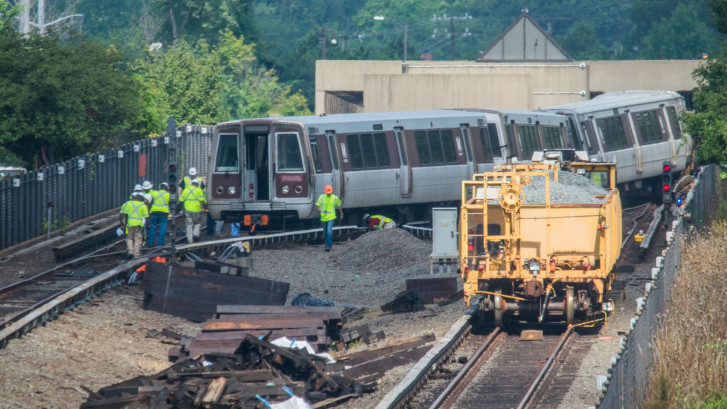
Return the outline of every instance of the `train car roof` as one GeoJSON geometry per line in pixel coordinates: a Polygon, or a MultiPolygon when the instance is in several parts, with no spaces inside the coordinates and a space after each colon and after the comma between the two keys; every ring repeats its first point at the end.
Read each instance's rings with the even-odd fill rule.
{"type": "Polygon", "coordinates": [[[459,118],[470,118],[482,116],[482,112],[478,112],[463,110],[456,110],[443,109],[439,110],[403,111],[390,112],[362,113],[331,114],[315,116],[316,115],[257,118],[253,118],[229,121],[218,125],[225,125],[237,123],[241,121],[260,120],[269,120],[277,122],[294,122],[301,123],[305,125],[313,125],[318,126],[349,123],[382,121],[380,122],[414,119],[459,118]]]}
{"type": "Polygon", "coordinates": [[[610,92],[599,95],[590,100],[554,106],[542,109],[539,111],[555,112],[568,111],[572,111],[576,113],[583,113],[606,110],[618,107],[626,107],[628,106],[662,102],[667,100],[682,99],[684,98],[677,93],[672,91],[644,90],[631,90],[627,91],[622,91],[610,92]]]}

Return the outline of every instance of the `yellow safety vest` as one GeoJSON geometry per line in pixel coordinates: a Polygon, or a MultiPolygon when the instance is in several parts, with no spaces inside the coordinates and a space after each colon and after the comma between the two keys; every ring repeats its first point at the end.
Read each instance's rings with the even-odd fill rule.
{"type": "Polygon", "coordinates": [[[169,213],[169,207],[170,193],[165,191],[161,191],[151,190],[152,199],[151,208],[151,212],[160,212],[169,213]]]}
{"type": "Polygon", "coordinates": [[[373,216],[369,216],[373,219],[379,219],[379,223],[378,224],[373,226],[373,228],[378,230],[382,229],[385,224],[394,220],[391,219],[384,216],[379,215],[375,215],[373,216]]]}
{"type": "Polygon", "coordinates": [[[316,204],[319,206],[321,213],[321,221],[323,222],[336,219],[335,209],[336,207],[340,207],[342,203],[340,199],[336,195],[332,194],[329,196],[326,194],[322,194],[318,199],[316,204]]]}
{"type": "Polygon", "coordinates": [[[133,200],[131,201],[127,201],[122,207],[121,212],[126,214],[127,218],[126,223],[128,227],[139,226],[144,226],[144,219],[148,216],[149,212],[147,207],[143,201],[137,201],[133,200]]]}
{"type": "Polygon", "coordinates": [[[202,202],[206,203],[206,199],[203,192],[201,188],[197,187],[185,187],[185,188],[181,195],[180,202],[183,202],[185,210],[192,212],[201,212],[202,208],[201,204],[202,202]]]}

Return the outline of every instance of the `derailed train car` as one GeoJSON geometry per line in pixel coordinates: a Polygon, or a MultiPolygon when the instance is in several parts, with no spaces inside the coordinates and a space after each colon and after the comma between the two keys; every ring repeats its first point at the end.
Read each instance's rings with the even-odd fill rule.
{"type": "Polygon", "coordinates": [[[621,202],[616,184],[615,164],[607,163],[547,161],[540,163],[495,166],[495,171],[475,175],[473,179],[462,183],[462,202],[460,216],[459,268],[464,282],[464,294],[467,305],[478,299],[480,310],[492,313],[495,323],[500,326],[508,318],[543,321],[564,320],[570,324],[591,318],[599,312],[612,310],[613,303],[603,298],[611,285],[612,271],[620,253],[621,243],[621,202]]]}

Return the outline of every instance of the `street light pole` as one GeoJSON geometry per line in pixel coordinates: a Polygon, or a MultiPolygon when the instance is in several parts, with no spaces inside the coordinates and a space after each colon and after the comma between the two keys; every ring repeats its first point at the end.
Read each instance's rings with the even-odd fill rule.
{"type": "Polygon", "coordinates": [[[403,64],[406,64],[407,60],[407,53],[408,49],[407,44],[408,38],[408,24],[403,24],[396,20],[392,18],[388,18],[384,16],[374,16],[373,19],[377,21],[382,21],[388,19],[392,21],[404,31],[404,45],[403,60],[403,64]]]}

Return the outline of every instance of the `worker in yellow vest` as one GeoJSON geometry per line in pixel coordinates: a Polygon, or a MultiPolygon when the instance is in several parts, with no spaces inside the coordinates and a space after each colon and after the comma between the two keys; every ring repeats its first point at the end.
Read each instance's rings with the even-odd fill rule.
{"type": "Polygon", "coordinates": [[[342,202],[337,196],[333,194],[333,187],[330,185],[325,185],[324,194],[320,195],[316,203],[317,208],[321,215],[321,221],[325,238],[325,251],[330,252],[332,245],[332,231],[334,222],[336,218],[336,208],[340,213],[339,218],[343,220],[343,213],[341,208],[342,202]]]}
{"type": "Polygon", "coordinates": [[[392,219],[385,216],[379,215],[373,215],[366,214],[364,217],[364,223],[369,231],[373,230],[377,230],[390,229],[396,228],[396,224],[392,219]]]}
{"type": "Polygon", "coordinates": [[[196,178],[191,180],[191,183],[185,187],[180,197],[180,202],[184,207],[186,226],[186,234],[188,243],[198,242],[203,218],[206,207],[206,201],[205,194],[199,186],[201,182],[196,178]]]}
{"type": "Polygon", "coordinates": [[[143,232],[147,217],[149,212],[144,200],[144,195],[140,192],[132,192],[133,199],[127,202],[121,207],[120,216],[121,226],[126,230],[127,259],[140,257],[140,251],[143,240],[143,232]]]}
{"type": "Polygon", "coordinates": [[[151,204],[149,222],[149,228],[147,236],[147,242],[150,247],[154,247],[156,242],[159,247],[163,246],[170,211],[169,207],[170,199],[169,184],[163,181],[160,185],[160,190],[150,190],[152,199],[151,204]]]}

